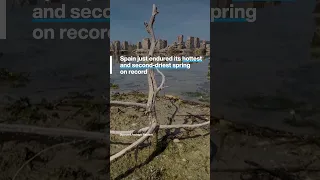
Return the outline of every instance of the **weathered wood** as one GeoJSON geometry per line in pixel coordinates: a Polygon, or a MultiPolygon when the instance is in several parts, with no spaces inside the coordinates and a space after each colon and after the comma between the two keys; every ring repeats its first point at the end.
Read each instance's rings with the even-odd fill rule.
{"type": "Polygon", "coordinates": [[[110,136],[107,136],[107,133],[93,132],[84,131],[71,129],[57,128],[49,128],[33,126],[17,124],[0,124],[0,133],[23,133],[40,135],[62,137],[86,138],[96,140],[108,140],[110,136]]]}

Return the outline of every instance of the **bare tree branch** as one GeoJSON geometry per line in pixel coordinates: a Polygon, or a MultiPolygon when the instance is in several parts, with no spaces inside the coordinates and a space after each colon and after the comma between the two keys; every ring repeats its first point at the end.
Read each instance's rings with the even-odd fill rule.
{"type": "MultiPolygon", "coordinates": [[[[161,125],[160,124],[159,129],[169,129],[186,128],[195,128],[204,126],[209,125],[210,125],[210,121],[208,121],[203,123],[197,124],[183,124],[167,125],[161,125]]],[[[150,127],[145,127],[138,130],[119,131],[112,130],[111,129],[110,134],[115,135],[129,134],[136,133],[138,134],[147,132],[149,128],[150,127]]]]}
{"type": "MultiPolygon", "coordinates": [[[[135,147],[142,143],[148,138],[149,138],[149,136],[143,136],[129,146],[117,153],[116,154],[111,156],[110,158],[110,162],[111,162],[120,157],[126,153],[131,150],[135,147]]],[[[147,132],[147,135],[150,134],[152,134],[156,128],[157,124],[155,122],[154,125],[153,123],[147,132]]]]}
{"type": "MultiPolygon", "coordinates": [[[[72,129],[56,128],[49,128],[33,126],[26,125],[10,124],[0,124],[0,132],[4,133],[8,132],[9,133],[21,133],[32,134],[49,136],[66,137],[82,138],[86,138],[94,140],[107,140],[108,138],[106,134],[105,133],[93,132],[77,130],[72,129]]],[[[165,129],[186,128],[194,128],[203,126],[208,125],[211,123],[209,122],[210,121],[199,124],[193,124],[189,125],[187,124],[165,125],[161,125],[160,124],[159,129],[165,129]]],[[[129,134],[136,132],[137,133],[143,133],[147,132],[150,127],[145,127],[138,130],[139,131],[134,130],[120,131],[112,130],[111,129],[110,134],[114,135],[129,134]]]]}
{"type": "Polygon", "coordinates": [[[42,135],[52,136],[63,137],[87,138],[89,139],[98,140],[108,140],[107,134],[106,133],[92,132],[77,130],[72,129],[54,128],[48,128],[33,126],[26,125],[12,124],[0,124],[0,132],[5,133],[3,132],[16,133],[24,133],[42,135]]]}
{"type": "MultiPolygon", "coordinates": [[[[158,92],[158,89],[155,77],[155,74],[153,69],[148,69],[147,77],[148,81],[149,92],[148,93],[148,101],[146,106],[146,110],[150,124],[150,128],[147,132],[148,134],[152,134],[155,130],[156,136],[152,138],[156,141],[157,141],[157,134],[158,128],[156,128],[157,126],[157,121],[155,105],[156,103],[156,96],[158,92]]],[[[152,14],[149,23],[144,23],[147,32],[150,34],[151,38],[151,46],[147,58],[153,56],[155,48],[156,42],[156,40],[153,28],[153,23],[154,25],[156,15],[159,13],[155,4],[153,4],[152,14]]],[[[110,162],[118,158],[123,155],[130,150],[135,147],[142,143],[150,137],[148,136],[143,136],[135,142],[126,148],[122,150],[116,154],[110,157],[110,162]]],[[[163,75],[162,78],[164,80],[164,75],[159,71],[157,72],[159,72],[163,75]]],[[[162,87],[164,83],[165,82],[162,82],[162,87]]]]}
{"type": "Polygon", "coordinates": [[[158,88],[157,87],[156,94],[161,90],[164,88],[165,79],[165,75],[157,68],[156,67],[157,72],[162,76],[162,81],[158,88]]]}
{"type": "Polygon", "coordinates": [[[110,101],[111,106],[112,105],[116,105],[131,106],[135,106],[145,108],[147,107],[147,105],[142,103],[129,102],[115,101],[110,101]]]}
{"type": "Polygon", "coordinates": [[[12,180],[15,180],[21,170],[34,159],[40,155],[41,154],[49,150],[56,148],[56,147],[69,145],[82,141],[86,140],[84,139],[85,140],[73,141],[65,143],[56,144],[56,145],[50,147],[43,150],[39,152],[31,158],[24,163],[18,170],[15,174],[12,180]]]}
{"type": "Polygon", "coordinates": [[[129,102],[117,101],[109,101],[110,100],[104,96],[101,97],[106,100],[109,102],[110,102],[111,105],[115,105],[130,106],[135,106],[145,108],[147,107],[147,105],[142,103],[129,102]]]}

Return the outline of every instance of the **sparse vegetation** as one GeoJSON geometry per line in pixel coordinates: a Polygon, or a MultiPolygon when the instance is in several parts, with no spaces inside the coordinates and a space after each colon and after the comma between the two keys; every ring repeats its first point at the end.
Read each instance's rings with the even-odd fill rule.
{"type": "Polygon", "coordinates": [[[30,81],[29,79],[29,75],[25,73],[18,73],[12,72],[7,69],[3,68],[1,68],[0,71],[0,83],[9,83],[14,87],[16,88],[23,87],[30,81]]]}
{"type": "MultiPolygon", "coordinates": [[[[105,163],[108,159],[108,154],[105,148],[106,144],[95,140],[76,138],[87,143],[78,143],[67,136],[63,138],[58,137],[62,134],[56,130],[51,132],[51,134],[58,132],[57,137],[53,138],[48,141],[47,135],[32,135],[36,130],[30,130],[31,134],[24,135],[27,139],[21,138],[21,134],[9,133],[3,133],[0,149],[0,159],[2,159],[0,166],[1,172],[0,179],[5,179],[12,178],[14,173],[21,165],[41,151],[58,145],[62,142],[61,148],[54,148],[40,154],[33,160],[26,165],[17,175],[16,179],[24,179],[21,177],[26,177],[34,179],[47,179],[51,178],[66,179],[77,179],[86,177],[88,179],[97,180],[102,179],[107,177],[106,171],[103,172],[105,163]],[[96,171],[92,170],[91,165],[97,165],[96,171]],[[8,162],[15,162],[15,165],[8,166],[8,162]],[[85,165],[87,160],[90,160],[90,166],[85,165]],[[14,140],[19,136],[19,141],[14,140]],[[29,150],[22,151],[25,147],[29,150]],[[61,163],[55,163],[58,159],[61,163]],[[91,151],[84,151],[89,148],[91,151]],[[60,160],[65,159],[65,163],[60,160]],[[64,143],[70,141],[73,143],[64,143]]],[[[33,102],[27,97],[22,97],[18,99],[11,98],[11,102],[0,107],[1,113],[2,123],[12,124],[20,129],[29,127],[24,125],[35,125],[39,127],[50,128],[71,128],[86,132],[88,131],[105,132],[108,123],[107,119],[106,103],[92,96],[87,92],[83,93],[71,93],[67,96],[55,101],[49,101],[43,98],[40,102],[33,102]]]]}
{"type": "Polygon", "coordinates": [[[111,89],[119,89],[119,85],[111,83],[110,86],[111,89]]]}

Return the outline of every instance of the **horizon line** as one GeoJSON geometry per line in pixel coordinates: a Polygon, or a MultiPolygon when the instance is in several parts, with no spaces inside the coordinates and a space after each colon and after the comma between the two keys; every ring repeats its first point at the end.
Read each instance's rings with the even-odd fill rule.
{"type": "MultiPolygon", "coordinates": [[[[115,40],[112,40],[110,39],[111,42],[118,41],[122,42],[127,41],[128,43],[131,42],[133,41],[127,40],[117,40],[119,39],[115,40]]],[[[169,40],[160,38],[156,38],[156,40],[167,40],[165,41],[169,42],[169,40]]],[[[209,42],[210,42],[210,40],[206,40],[202,39],[199,38],[200,42],[204,41],[209,42]]],[[[177,40],[173,40],[172,43],[177,42],[177,40]]],[[[183,42],[185,43],[187,41],[184,40],[183,42]]],[[[141,41],[136,41],[139,42],[143,42],[141,41]]],[[[196,36],[192,36],[190,37],[194,37],[196,36]]],[[[134,45],[133,43],[132,45],[134,45]]]]}

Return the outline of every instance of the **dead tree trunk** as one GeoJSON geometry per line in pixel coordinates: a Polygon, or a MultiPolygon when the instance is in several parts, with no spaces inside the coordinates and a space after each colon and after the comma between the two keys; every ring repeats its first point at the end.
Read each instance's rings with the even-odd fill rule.
{"type": "MultiPolygon", "coordinates": [[[[147,75],[149,87],[149,93],[147,105],[147,112],[151,112],[152,108],[152,104],[154,104],[156,95],[157,85],[155,77],[155,73],[153,69],[149,69],[147,75]]],[[[153,56],[156,44],[156,40],[154,32],[153,27],[155,20],[156,15],[159,13],[154,3],[152,11],[152,15],[149,21],[149,23],[145,22],[144,24],[147,32],[150,34],[151,38],[151,45],[150,50],[148,54],[148,58],[153,56]]]]}
{"type": "MultiPolygon", "coordinates": [[[[156,114],[156,107],[155,109],[156,97],[157,93],[162,89],[164,85],[165,77],[157,68],[157,70],[162,76],[162,82],[160,86],[158,88],[155,77],[155,73],[153,69],[149,69],[147,75],[148,79],[149,89],[148,101],[146,107],[146,112],[148,115],[150,126],[149,131],[148,129],[147,134],[152,134],[155,132],[156,135],[153,137],[153,141],[157,144],[157,139],[158,124],[156,114]]],[[[151,38],[151,47],[148,56],[148,58],[153,56],[155,48],[156,42],[155,33],[154,35],[153,26],[155,20],[155,16],[159,13],[155,4],[153,5],[152,14],[149,23],[145,22],[144,24],[147,32],[150,34],[151,38]]],[[[119,157],[120,157],[133,148],[144,142],[144,141],[150,137],[147,136],[143,136],[135,142],[126,148],[122,150],[116,154],[110,157],[110,162],[111,162],[119,157]]]]}
{"type": "MultiPolygon", "coordinates": [[[[149,134],[153,134],[153,144],[156,144],[155,148],[157,148],[158,132],[159,128],[165,129],[176,128],[194,128],[209,125],[210,121],[201,124],[185,125],[186,124],[180,125],[162,125],[160,126],[157,120],[156,109],[156,99],[158,92],[164,88],[165,76],[160,70],[156,68],[156,71],[162,76],[162,80],[159,86],[157,86],[155,75],[155,71],[152,69],[148,69],[148,73],[147,75],[149,87],[148,101],[146,105],[145,104],[128,102],[111,101],[110,104],[123,105],[129,105],[141,107],[145,107],[149,122],[151,126],[141,129],[137,132],[146,132],[147,135],[143,136],[133,143],[124,149],[110,157],[110,162],[115,160],[139,145],[149,138],[149,134]]],[[[152,15],[148,24],[146,21],[144,24],[147,32],[151,35],[151,45],[150,50],[148,54],[148,58],[153,56],[155,48],[157,41],[154,34],[153,25],[154,24],[156,15],[159,13],[155,4],[154,3],[152,10],[152,15]]],[[[136,131],[115,131],[111,130],[110,133],[115,135],[123,133],[131,133],[136,131]]]]}
{"type": "MultiPolygon", "coordinates": [[[[158,91],[159,91],[158,88],[155,77],[155,73],[153,69],[148,69],[148,73],[147,75],[149,88],[147,106],[146,112],[148,113],[150,124],[156,124],[158,125],[156,114],[156,107],[155,109],[156,103],[156,99],[158,91]]],[[[153,28],[153,27],[155,20],[156,15],[159,13],[157,8],[155,4],[153,4],[152,12],[152,16],[150,18],[149,23],[145,22],[144,24],[147,32],[148,32],[151,37],[151,45],[150,50],[148,54],[148,58],[153,56],[156,44],[156,40],[155,35],[153,28]]],[[[153,137],[153,144],[156,144],[155,148],[157,148],[158,132],[158,128],[156,127],[154,136],[153,137]]]]}

